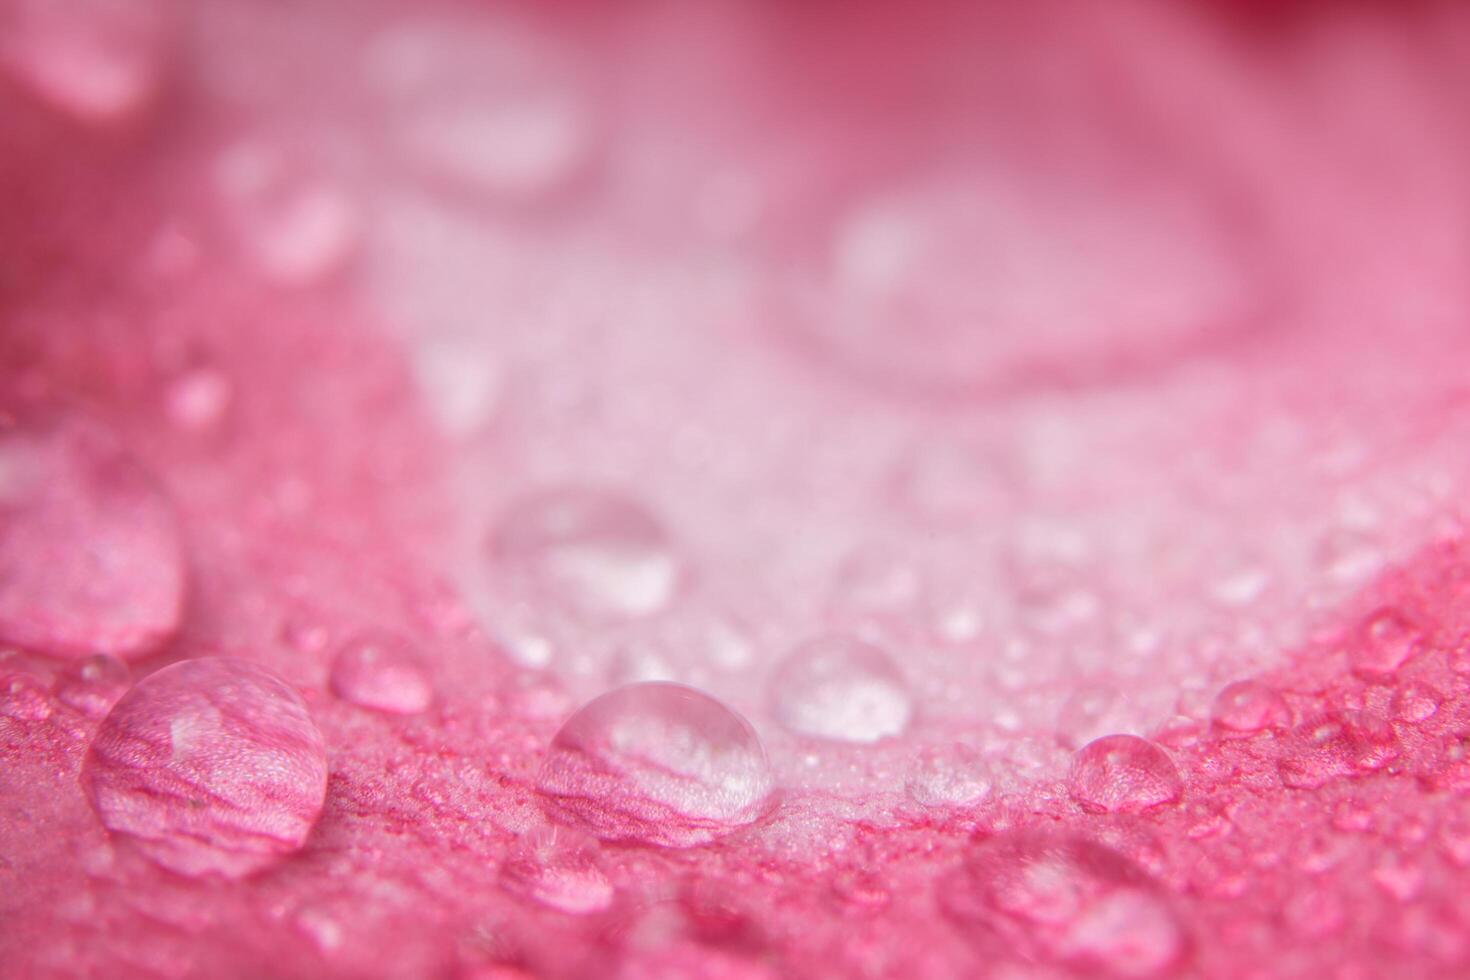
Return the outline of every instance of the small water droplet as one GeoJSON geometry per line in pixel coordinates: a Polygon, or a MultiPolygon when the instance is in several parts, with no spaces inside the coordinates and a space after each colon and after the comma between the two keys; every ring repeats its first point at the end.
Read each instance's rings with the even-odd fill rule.
{"type": "Polygon", "coordinates": [[[596,841],[567,827],[539,826],[523,835],[512,849],[501,869],[501,883],[507,890],[568,914],[581,915],[602,911],[611,905],[614,895],[613,886],[599,866],[596,841]]]}
{"type": "Polygon", "coordinates": [[[217,176],[227,219],[241,244],[263,273],[282,285],[302,285],[316,282],[344,268],[356,248],[361,232],[357,207],[344,189],[280,146],[254,141],[234,145],[219,158],[217,176]]]}
{"type": "Polygon", "coordinates": [[[1424,639],[1422,630],[1402,611],[1394,608],[1385,608],[1373,614],[1364,622],[1359,643],[1354,651],[1354,671],[1367,679],[1381,679],[1391,675],[1418,651],[1424,639]]]}
{"type": "Polygon", "coordinates": [[[1334,779],[1352,775],[1360,749],[1359,741],[1348,724],[1340,718],[1324,716],[1311,719],[1299,725],[1283,743],[1283,755],[1278,761],[1278,767],[1283,783],[1289,787],[1301,789],[1315,789],[1334,779]]]}
{"type": "Polygon", "coordinates": [[[98,654],[84,660],[66,674],[58,691],[59,700],[90,717],[99,718],[106,714],[132,683],[127,665],[115,658],[104,654],[98,654]]]}
{"type": "Polygon", "coordinates": [[[1398,688],[1393,697],[1392,706],[1393,716],[1399,720],[1414,723],[1423,722],[1434,716],[1439,709],[1442,697],[1439,691],[1427,684],[1417,681],[1409,681],[1398,688]]]}
{"type": "Polygon", "coordinates": [[[47,686],[39,679],[29,674],[13,674],[0,678],[0,715],[27,721],[41,721],[53,714],[47,686]]]}
{"type": "Polygon", "coordinates": [[[1173,762],[1161,748],[1137,736],[1120,734],[1100,738],[1083,747],[1074,757],[1069,776],[1070,790],[1074,799],[1086,809],[1097,812],[1134,812],[1178,801],[1183,791],[1182,780],[1173,762]]]}
{"type": "Polygon", "coordinates": [[[541,770],[537,786],[549,811],[605,840],[632,840],[677,847],[705,843],[759,818],[765,810],[773,785],[766,755],[754,731],[744,719],[709,696],[678,684],[648,683],[621,688],[597,698],[576,712],[556,734],[541,770]]]}
{"type": "Polygon", "coordinates": [[[232,398],[232,387],[227,376],[221,372],[207,367],[201,367],[186,372],[174,380],[167,389],[165,409],[171,421],[180,429],[189,432],[200,433],[215,428],[224,417],[232,398]]]}
{"type": "Polygon", "coordinates": [[[870,743],[901,734],[907,727],[913,713],[912,697],[901,673],[883,650],[853,637],[829,636],[806,642],[793,651],[776,670],[770,682],[771,699],[778,719],[788,730],[801,735],[847,742],[870,743]]]}
{"type": "Polygon", "coordinates": [[[433,700],[433,690],[421,657],[407,639],[384,630],[366,630],[358,633],[346,640],[334,659],[330,677],[331,689],[341,698],[359,706],[391,714],[410,715],[425,711],[433,700]]]}
{"type": "Polygon", "coordinates": [[[83,764],[81,782],[104,827],[131,840],[151,860],[182,875],[244,877],[301,848],[324,804],[328,766],[322,737],[298,694],[259,665],[231,658],[206,658],[173,664],[140,681],[117,702],[102,723],[83,764]]]}
{"type": "Polygon", "coordinates": [[[924,753],[906,782],[906,792],[915,802],[927,807],[964,807],[974,805],[990,795],[993,782],[981,756],[976,750],[962,744],[956,744],[947,751],[933,751],[924,753]]]}
{"type": "Polygon", "coordinates": [[[89,0],[83,3],[54,0],[24,0],[6,5],[4,29],[0,31],[0,65],[29,89],[57,109],[85,122],[108,124],[137,114],[153,101],[164,72],[168,45],[175,25],[170,4],[153,0],[89,0]]]}
{"type": "Polygon", "coordinates": [[[1215,725],[1230,732],[1251,733],[1270,728],[1283,728],[1289,725],[1291,720],[1290,710],[1281,694],[1266,685],[1254,680],[1243,680],[1227,685],[1216,697],[1212,711],[1212,718],[1215,725]]]}
{"type": "Polygon", "coordinates": [[[414,364],[419,385],[434,419],[445,433],[454,438],[469,438],[486,430],[499,404],[503,383],[499,367],[479,345],[442,340],[425,344],[416,351],[414,364]]]}
{"type": "Polygon", "coordinates": [[[565,488],[539,492],[514,502],[503,514],[490,543],[491,556],[505,575],[583,613],[633,618],[654,614],[670,604],[680,583],[683,568],[661,523],[639,503],[615,493],[588,489],[565,488]]]}
{"type": "Polygon", "coordinates": [[[0,429],[0,642],[54,656],[78,658],[101,652],[128,659],[150,652],[177,629],[185,589],[181,533],[171,504],[140,464],[99,431],[77,424],[53,424],[30,428],[0,429]]]}

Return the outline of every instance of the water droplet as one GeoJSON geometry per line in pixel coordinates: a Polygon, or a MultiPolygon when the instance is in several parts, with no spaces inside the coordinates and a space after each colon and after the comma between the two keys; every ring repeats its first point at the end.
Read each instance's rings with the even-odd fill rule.
{"type": "Polygon", "coordinates": [[[621,688],[595,699],[573,715],[557,733],[541,770],[538,786],[549,811],[607,840],[634,840],[675,847],[706,843],[762,816],[773,788],[770,769],[757,735],[745,720],[706,694],[672,683],[647,683],[621,688]]]}
{"type": "Polygon", "coordinates": [[[1423,632],[1404,612],[1393,608],[1385,608],[1373,614],[1364,622],[1359,643],[1354,652],[1354,671],[1367,679],[1379,679],[1389,676],[1418,651],[1423,641],[1423,632]]]}
{"type": "Polygon", "coordinates": [[[0,642],[54,656],[85,657],[102,651],[128,660],[154,650],[178,627],[184,588],[181,533],[172,506],[140,464],[101,433],[81,425],[57,424],[41,427],[0,430],[0,642]]]}
{"type": "Polygon", "coordinates": [[[1173,762],[1161,748],[1137,736],[1121,734],[1101,737],[1083,747],[1074,757],[1069,776],[1072,797],[1086,809],[1096,812],[1134,812],[1178,801],[1183,791],[1182,780],[1173,762]]]}
{"type": "Polygon", "coordinates": [[[410,715],[425,711],[433,700],[433,689],[422,660],[409,641],[395,634],[381,630],[367,630],[355,634],[344,643],[333,661],[330,678],[332,690],[341,698],[359,706],[391,714],[410,715]]]}
{"type": "Polygon", "coordinates": [[[245,142],[228,149],[218,161],[217,176],[227,219],[241,244],[263,273],[283,285],[301,285],[316,282],[342,269],[350,258],[360,237],[360,221],[357,208],[344,189],[280,147],[260,142],[245,142]]]}
{"type": "Polygon", "coordinates": [[[47,719],[53,711],[46,685],[36,677],[26,674],[13,674],[0,678],[0,715],[27,721],[37,721],[47,719]]]}
{"type": "Polygon", "coordinates": [[[90,717],[99,718],[105,715],[131,684],[130,670],[118,659],[100,653],[82,661],[64,677],[57,696],[61,701],[90,717]]]}
{"type": "Polygon", "coordinates": [[[992,788],[992,780],[982,758],[976,750],[961,744],[956,744],[947,751],[931,751],[923,755],[906,782],[906,792],[915,802],[927,807],[964,807],[974,805],[989,796],[992,788]]]}
{"type": "Polygon", "coordinates": [[[845,742],[870,743],[901,734],[907,728],[913,711],[911,695],[901,673],[885,653],[873,645],[848,636],[829,636],[806,642],[793,651],[776,670],[769,684],[775,715],[787,729],[797,734],[845,742]]]}
{"type": "Polygon", "coordinates": [[[174,26],[169,4],[152,0],[89,0],[83,3],[54,0],[23,0],[7,4],[0,30],[0,65],[30,90],[62,112],[89,123],[111,123],[139,113],[152,102],[164,72],[167,49],[174,26]]]}
{"type": "Polygon", "coordinates": [[[455,438],[467,438],[485,431],[497,408],[503,383],[499,367],[479,345],[441,340],[428,343],[417,349],[414,362],[420,389],[435,420],[444,432],[455,438]]]}
{"type": "Polygon", "coordinates": [[[589,614],[633,617],[648,616],[669,606],[680,583],[682,568],[665,530],[658,520],[638,503],[615,493],[586,489],[564,488],[540,492],[515,502],[505,511],[490,543],[491,554],[503,572],[569,606],[589,614]]]}
{"type": "Polygon", "coordinates": [[[1251,294],[1238,257],[1216,223],[1197,206],[1199,195],[1100,194],[1094,181],[1007,179],[1005,174],[967,172],[962,178],[939,174],[863,198],[838,221],[827,249],[809,244],[797,260],[814,268],[817,295],[797,313],[806,339],[843,367],[883,385],[932,398],[1002,385],[1089,379],[1124,365],[1147,365],[1215,338],[1230,309],[1241,313],[1251,294]]]}
{"type": "Polygon", "coordinates": [[[1108,847],[1079,839],[1026,834],[1004,834],[981,843],[962,868],[942,882],[940,898],[945,911],[963,926],[997,930],[1010,947],[1024,955],[1124,976],[1156,976],[1177,965],[1185,953],[1185,938],[1177,918],[1142,869],[1108,847]]]}
{"type": "Polygon", "coordinates": [[[165,408],[169,417],[176,426],[185,431],[200,433],[216,427],[223,418],[232,399],[232,388],[227,375],[209,368],[197,368],[180,375],[167,389],[165,408]]]}
{"type": "Polygon", "coordinates": [[[566,827],[540,826],[524,834],[512,849],[501,869],[501,883],[508,890],[568,914],[581,915],[602,911],[611,905],[614,894],[613,886],[599,867],[597,846],[594,840],[566,827]]]}
{"type": "Polygon", "coordinates": [[[425,25],[386,36],[372,51],[372,71],[388,97],[393,139],[403,152],[427,173],[509,202],[538,201],[568,186],[590,163],[595,142],[593,120],[576,66],[547,39],[507,21],[488,31],[469,25],[425,25]]]}
{"type": "Polygon", "coordinates": [[[1418,681],[1410,681],[1401,686],[1394,694],[1392,708],[1394,717],[1400,720],[1415,723],[1423,722],[1434,716],[1439,709],[1442,697],[1438,691],[1429,685],[1418,681]]]}
{"type": "Polygon", "coordinates": [[[1215,725],[1232,732],[1251,733],[1270,728],[1282,728],[1290,724],[1291,713],[1283,697],[1275,690],[1255,680],[1244,680],[1227,685],[1217,696],[1213,705],[1212,716],[1215,725]]]}
{"type": "Polygon", "coordinates": [[[128,838],[151,860],[182,875],[244,877],[301,848],[324,804],[328,766],[322,737],[298,694],[259,665],[231,658],[206,658],[173,664],[143,679],[118,701],[99,728],[82,768],[81,782],[104,827],[128,838]]]}
{"type": "Polygon", "coordinates": [[[1309,720],[1298,726],[1283,743],[1283,755],[1278,761],[1278,767],[1283,783],[1290,788],[1315,789],[1334,779],[1353,774],[1361,746],[1350,726],[1340,718],[1324,716],[1309,720]]]}

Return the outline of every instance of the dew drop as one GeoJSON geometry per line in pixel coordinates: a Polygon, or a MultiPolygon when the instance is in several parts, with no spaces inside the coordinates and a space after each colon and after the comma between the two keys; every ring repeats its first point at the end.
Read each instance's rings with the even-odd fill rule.
{"type": "Polygon", "coordinates": [[[1351,728],[1343,719],[1325,716],[1311,719],[1299,725],[1283,743],[1283,755],[1278,761],[1278,767],[1283,783],[1290,788],[1315,789],[1334,779],[1352,775],[1362,746],[1351,728]]]}
{"type": "Polygon", "coordinates": [[[203,658],[170,665],[142,680],[117,702],[102,723],[83,764],[81,782],[96,813],[107,830],[129,838],[145,856],[168,869],[189,876],[218,875],[236,879],[266,867],[302,847],[324,804],[328,765],[323,740],[301,697],[261,666],[233,658],[203,658]]]}
{"type": "Polygon", "coordinates": [[[706,694],[677,684],[655,682],[624,687],[597,698],[576,712],[556,734],[541,770],[537,786],[550,813],[605,840],[631,840],[678,848],[705,843],[759,818],[764,813],[773,787],[766,755],[754,731],[744,719],[706,694]]]}
{"type": "Polygon", "coordinates": [[[39,721],[48,718],[53,712],[46,685],[40,679],[28,674],[13,674],[0,678],[0,715],[27,721],[39,721]]]}
{"type": "Polygon", "coordinates": [[[1354,653],[1354,671],[1367,679],[1381,679],[1391,675],[1418,651],[1423,641],[1423,632],[1403,611],[1392,608],[1385,608],[1373,614],[1364,622],[1359,643],[1354,653]]]}
{"type": "Polygon", "coordinates": [[[914,768],[906,782],[906,792],[913,801],[925,807],[964,807],[974,805],[990,795],[993,782],[979,753],[968,746],[957,744],[947,751],[933,751],[924,754],[914,768]]]}
{"type": "Polygon", "coordinates": [[[1011,947],[1027,955],[1079,968],[1125,976],[1147,977],[1163,974],[1182,960],[1186,946],[1181,924],[1145,873],[1125,857],[1102,845],[1079,839],[1015,833],[992,838],[979,845],[961,869],[941,881],[940,901],[947,914],[965,928],[996,929],[1011,947]]]}
{"type": "Polygon", "coordinates": [[[663,525],[638,502],[615,493],[588,489],[564,488],[536,493],[513,503],[504,513],[490,541],[491,557],[506,576],[567,606],[594,615],[636,618],[659,612],[670,604],[680,583],[682,567],[663,525]]]}
{"type": "Polygon", "coordinates": [[[1442,696],[1436,689],[1422,682],[1410,681],[1402,686],[1395,692],[1392,703],[1393,716],[1402,721],[1417,723],[1425,721],[1434,716],[1440,707],[1442,696]]]}
{"type": "Polygon", "coordinates": [[[86,123],[107,124],[138,114],[152,102],[162,80],[169,41],[174,27],[171,5],[160,0],[21,0],[7,4],[0,16],[0,66],[52,107],[86,123]]]}
{"type": "Polygon", "coordinates": [[[358,706],[390,714],[408,715],[421,713],[431,704],[434,694],[422,659],[409,641],[388,631],[368,630],[357,633],[346,640],[334,658],[330,676],[331,689],[337,696],[358,706]]]}
{"type": "Polygon", "coordinates": [[[1283,697],[1275,690],[1255,680],[1243,680],[1228,685],[1220,691],[1214,702],[1212,716],[1215,725],[1230,732],[1251,733],[1270,728],[1281,728],[1289,725],[1291,718],[1290,711],[1283,697]]]}
{"type": "Polygon", "coordinates": [[[501,869],[500,883],[510,892],[527,897],[551,908],[573,915],[583,915],[602,911],[611,905],[614,895],[613,886],[599,866],[596,841],[567,827],[540,826],[524,834],[512,849],[501,869]]]}
{"type": "Polygon", "coordinates": [[[102,652],[128,660],[153,651],[178,628],[184,589],[184,567],[180,529],[172,505],[139,463],[100,432],[80,425],[54,424],[38,428],[0,429],[0,642],[59,657],[79,658],[102,652]]]}
{"type": "Polygon", "coordinates": [[[1163,750],[1149,741],[1133,735],[1121,734],[1106,736],[1092,741],[1075,754],[1069,776],[1072,797],[1085,809],[1096,812],[1135,812],[1178,801],[1183,791],[1182,780],[1173,762],[1163,750]]]}
{"type": "Polygon", "coordinates": [[[65,675],[57,694],[61,701],[90,717],[99,718],[106,714],[131,684],[130,672],[126,664],[111,656],[100,654],[84,659],[65,675]]]}
{"type": "Polygon", "coordinates": [[[853,637],[834,635],[806,642],[793,651],[776,670],[770,682],[771,699],[776,716],[785,727],[796,734],[843,742],[870,743],[901,734],[908,727],[913,711],[911,695],[901,673],[883,650],[853,637]]]}

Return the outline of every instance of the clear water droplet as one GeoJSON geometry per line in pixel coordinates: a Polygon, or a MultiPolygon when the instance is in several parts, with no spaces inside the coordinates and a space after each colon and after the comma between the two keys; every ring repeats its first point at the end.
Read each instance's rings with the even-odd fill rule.
{"type": "Polygon", "coordinates": [[[0,17],[0,66],[51,106],[84,122],[107,124],[138,114],[152,102],[163,78],[168,47],[175,24],[171,4],[157,0],[21,0],[9,3],[0,17]]]}
{"type": "Polygon", "coordinates": [[[771,701],[778,720],[795,734],[846,742],[871,743],[901,734],[907,728],[914,710],[907,682],[887,654],[875,646],[850,636],[822,637],[802,644],[781,663],[770,680],[771,701]]]}
{"type": "Polygon", "coordinates": [[[82,661],[65,675],[57,694],[61,701],[90,717],[99,718],[105,715],[131,684],[131,674],[126,664],[111,656],[99,654],[82,661]]]}
{"type": "Polygon", "coordinates": [[[755,732],[745,720],[706,694],[677,684],[649,683],[621,688],[597,698],[576,712],[557,733],[542,767],[537,785],[549,812],[606,840],[632,840],[680,848],[707,842],[758,819],[766,810],[773,783],[765,753],[755,732]]]}
{"type": "Polygon", "coordinates": [[[47,687],[40,679],[28,674],[12,674],[0,678],[0,715],[27,721],[41,721],[51,716],[52,708],[47,687]]]}
{"type": "Polygon", "coordinates": [[[926,751],[915,766],[906,783],[906,791],[909,797],[920,805],[928,807],[966,807],[979,803],[991,794],[993,781],[983,759],[977,751],[962,744],[956,744],[946,751],[926,751]]]}
{"type": "Polygon", "coordinates": [[[408,715],[422,713],[433,701],[434,693],[422,658],[407,639],[384,630],[368,630],[357,633],[346,640],[334,658],[330,676],[331,689],[339,697],[359,706],[390,714],[408,715]]]}
{"type": "Polygon", "coordinates": [[[226,218],[244,250],[266,276],[282,285],[303,285],[316,282],[343,269],[355,250],[361,234],[358,208],[344,188],[283,148],[264,142],[241,142],[220,156],[216,173],[226,218]]]}
{"type": "Polygon", "coordinates": [[[1368,679],[1378,679],[1390,676],[1419,650],[1424,640],[1423,631],[1403,611],[1393,608],[1385,608],[1374,613],[1364,622],[1359,642],[1354,652],[1354,672],[1368,679]]]}
{"type": "Polygon", "coordinates": [[[1228,685],[1220,691],[1214,702],[1212,716],[1214,724],[1228,731],[1242,733],[1251,733],[1270,728],[1284,728],[1290,724],[1291,713],[1283,697],[1275,690],[1257,681],[1243,680],[1228,685]]]}
{"type": "Polygon", "coordinates": [[[81,782],[94,809],[107,830],[126,837],[147,857],[170,870],[189,876],[218,875],[236,879],[266,867],[302,847],[324,804],[328,764],[322,737],[299,694],[260,666],[233,658],[206,658],[171,664],[139,682],[118,701],[101,724],[82,767],[81,782]]]}
{"type": "Polygon", "coordinates": [[[1086,809],[1096,812],[1135,812],[1178,801],[1183,791],[1183,783],[1175,765],[1163,749],[1139,736],[1120,734],[1097,739],[1082,748],[1074,757],[1069,776],[1070,790],[1074,799],[1086,809]]]}
{"type": "Polygon", "coordinates": [[[170,502],[138,462],[99,431],[73,424],[54,424],[29,428],[0,429],[0,642],[54,656],[78,658],[101,652],[129,659],[151,652],[176,630],[181,612],[185,576],[180,529],[170,502]]]}
{"type": "Polygon", "coordinates": [[[683,567],[662,524],[638,502],[615,493],[590,489],[564,488],[540,492],[513,503],[503,514],[490,543],[491,554],[501,573],[565,605],[588,614],[635,618],[659,612],[670,604],[680,583],[683,567]]]}
{"type": "Polygon", "coordinates": [[[512,849],[501,869],[500,881],[507,890],[568,914],[583,915],[603,911],[611,905],[615,889],[599,866],[597,845],[594,840],[569,828],[554,826],[540,826],[524,834],[512,849]]]}

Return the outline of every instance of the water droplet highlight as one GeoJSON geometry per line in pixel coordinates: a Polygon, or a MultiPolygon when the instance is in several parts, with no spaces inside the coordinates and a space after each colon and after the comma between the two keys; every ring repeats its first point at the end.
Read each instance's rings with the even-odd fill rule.
{"type": "Polygon", "coordinates": [[[298,694],[259,665],[232,658],[206,658],[173,664],[143,679],[118,701],[101,724],[82,767],[81,783],[97,815],[108,831],[128,837],[145,856],[168,869],[189,876],[218,875],[236,879],[262,869],[302,847],[324,804],[328,764],[322,737],[298,694]]]}
{"type": "Polygon", "coordinates": [[[696,690],[676,684],[657,682],[623,687],[595,699],[575,713],[556,734],[540,772],[537,786],[550,813],[603,839],[636,841],[683,848],[711,841],[761,817],[768,803],[773,783],[764,750],[749,723],[716,700],[696,690]]]}
{"type": "Polygon", "coordinates": [[[178,628],[185,576],[180,529],[171,503],[137,461],[100,432],[80,424],[59,424],[0,430],[0,642],[59,657],[80,658],[102,652],[128,660],[153,651],[178,628]]]}
{"type": "Polygon", "coordinates": [[[1253,680],[1244,680],[1228,685],[1220,691],[1213,704],[1212,719],[1215,725],[1232,732],[1251,733],[1270,728],[1280,728],[1288,726],[1291,720],[1290,710],[1282,696],[1272,688],[1253,680]]]}
{"type": "Polygon", "coordinates": [[[357,633],[344,642],[334,659],[330,676],[330,686],[337,696],[358,706],[390,714],[409,715],[421,713],[433,702],[434,692],[421,657],[407,639],[384,630],[369,630],[357,633]]]}
{"type": "Polygon", "coordinates": [[[1085,809],[1095,812],[1135,812],[1178,801],[1183,791],[1182,781],[1175,765],[1163,749],[1138,736],[1119,734],[1096,739],[1079,750],[1074,757],[1069,776],[1071,795],[1085,809]]]}
{"type": "Polygon", "coordinates": [[[901,673],[882,649],[848,636],[829,636],[806,642],[793,651],[774,673],[769,686],[776,716],[787,729],[800,735],[854,743],[871,743],[901,734],[908,727],[913,711],[912,699],[901,673]]]}
{"type": "Polygon", "coordinates": [[[538,493],[515,502],[504,512],[490,543],[492,558],[506,576],[574,609],[593,615],[635,618],[653,614],[670,605],[680,582],[682,567],[663,525],[639,503],[613,492],[564,487],[538,493]]]}

